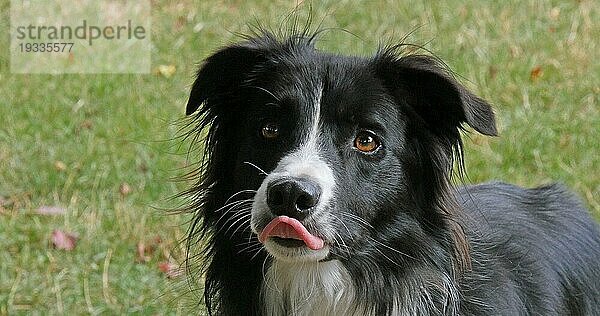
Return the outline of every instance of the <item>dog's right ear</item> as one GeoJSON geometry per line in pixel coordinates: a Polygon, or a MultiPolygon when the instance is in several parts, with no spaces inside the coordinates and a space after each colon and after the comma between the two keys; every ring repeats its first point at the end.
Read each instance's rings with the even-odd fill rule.
{"type": "Polygon", "coordinates": [[[224,96],[238,88],[244,81],[255,65],[265,58],[260,50],[247,43],[230,46],[222,49],[206,59],[198,71],[196,79],[192,87],[186,108],[186,115],[192,114],[205,102],[224,96]]]}

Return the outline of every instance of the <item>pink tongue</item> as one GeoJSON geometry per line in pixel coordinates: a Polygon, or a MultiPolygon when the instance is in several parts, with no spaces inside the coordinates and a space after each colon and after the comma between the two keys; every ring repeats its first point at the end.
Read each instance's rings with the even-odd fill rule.
{"type": "Polygon", "coordinates": [[[259,241],[263,244],[267,238],[272,237],[290,238],[304,241],[307,247],[313,250],[318,250],[324,247],[324,241],[320,238],[311,234],[298,220],[285,216],[278,216],[271,221],[263,230],[260,234],[259,241]]]}

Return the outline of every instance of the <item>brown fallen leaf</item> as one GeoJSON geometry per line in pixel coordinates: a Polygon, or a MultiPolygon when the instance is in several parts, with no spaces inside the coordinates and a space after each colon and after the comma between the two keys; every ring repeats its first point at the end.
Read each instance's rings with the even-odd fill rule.
{"type": "Polygon", "coordinates": [[[0,207],[6,207],[4,206],[8,207],[11,203],[12,204],[9,199],[4,196],[0,195],[0,207]]]}
{"type": "Polygon", "coordinates": [[[571,136],[567,134],[563,134],[559,139],[559,143],[560,147],[564,148],[565,147],[569,146],[572,142],[571,136]]]}
{"type": "Polygon", "coordinates": [[[142,162],[143,163],[140,163],[138,167],[138,171],[143,172],[141,173],[146,173],[148,170],[149,169],[146,163],[142,162]]]}
{"type": "Polygon", "coordinates": [[[0,195],[0,214],[2,214],[6,213],[5,205],[8,205],[8,200],[4,199],[6,198],[0,195]]]}
{"type": "Polygon", "coordinates": [[[174,21],[173,28],[174,30],[178,32],[182,30],[185,25],[187,21],[186,17],[184,16],[180,16],[174,21]]]}
{"type": "Polygon", "coordinates": [[[93,125],[93,122],[91,120],[85,119],[87,120],[82,121],[80,125],[80,128],[89,130],[92,129],[93,125]]]}
{"type": "Polygon", "coordinates": [[[31,197],[31,192],[22,192],[24,193],[19,193],[11,195],[5,195],[1,196],[0,201],[0,206],[6,210],[14,210],[30,205],[31,197]]]}
{"type": "Polygon", "coordinates": [[[489,66],[488,70],[488,74],[491,79],[495,79],[497,75],[498,71],[497,67],[493,66],[489,66]]]}
{"type": "Polygon", "coordinates": [[[122,197],[129,195],[132,191],[132,188],[126,183],[122,183],[119,187],[119,191],[122,197]]]}
{"type": "Polygon", "coordinates": [[[179,277],[183,275],[183,269],[178,265],[174,263],[167,261],[163,261],[158,263],[158,267],[161,272],[165,273],[167,277],[172,279],[175,278],[179,277]]]}
{"type": "Polygon", "coordinates": [[[147,250],[145,243],[141,242],[138,242],[136,246],[136,262],[141,263],[145,263],[150,262],[151,258],[148,254],[148,253],[150,249],[147,250]]]}
{"type": "Polygon", "coordinates": [[[556,20],[558,19],[560,15],[560,11],[561,11],[559,7],[554,7],[550,10],[549,15],[549,16],[552,20],[556,20]]]}
{"type": "Polygon", "coordinates": [[[139,263],[145,263],[151,260],[152,259],[152,255],[156,249],[156,246],[152,245],[145,245],[147,244],[141,241],[137,243],[135,261],[139,263]]]}
{"type": "Polygon", "coordinates": [[[514,58],[518,58],[521,56],[522,52],[522,48],[518,46],[514,45],[511,45],[509,48],[511,56],[514,58]]]}
{"type": "Polygon", "coordinates": [[[533,81],[537,81],[543,74],[543,70],[541,66],[537,66],[533,68],[530,73],[530,80],[533,81]]]}
{"type": "Polygon", "coordinates": [[[66,170],[67,168],[66,164],[64,162],[60,161],[55,161],[54,164],[54,166],[56,170],[61,172],[66,170]]]}
{"type": "Polygon", "coordinates": [[[17,208],[15,204],[20,202],[17,198],[9,196],[0,195],[0,214],[8,214],[8,211],[17,208]]]}
{"type": "Polygon", "coordinates": [[[36,213],[40,215],[62,215],[66,213],[66,208],[58,206],[41,206],[37,208],[36,213]]]}
{"type": "Polygon", "coordinates": [[[73,250],[76,246],[78,238],[76,234],[65,232],[61,230],[53,230],[51,237],[52,246],[56,249],[64,250],[69,251],[73,250]]]}
{"type": "Polygon", "coordinates": [[[148,240],[144,241],[139,241],[136,246],[136,262],[141,263],[146,263],[150,261],[158,249],[161,248],[162,239],[158,234],[152,238],[148,240]]]}
{"type": "Polygon", "coordinates": [[[156,72],[166,78],[170,78],[176,71],[176,66],[174,65],[159,65],[156,70],[156,72]]]}

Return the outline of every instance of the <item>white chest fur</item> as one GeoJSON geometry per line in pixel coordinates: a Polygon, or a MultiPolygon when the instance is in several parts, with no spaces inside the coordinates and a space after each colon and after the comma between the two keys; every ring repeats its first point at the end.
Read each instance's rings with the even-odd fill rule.
{"type": "Polygon", "coordinates": [[[312,315],[316,316],[327,315],[349,315],[358,314],[358,304],[354,298],[354,288],[347,270],[337,260],[315,263],[288,263],[275,260],[267,272],[263,284],[263,303],[265,315],[292,315],[297,316],[312,315]]]}

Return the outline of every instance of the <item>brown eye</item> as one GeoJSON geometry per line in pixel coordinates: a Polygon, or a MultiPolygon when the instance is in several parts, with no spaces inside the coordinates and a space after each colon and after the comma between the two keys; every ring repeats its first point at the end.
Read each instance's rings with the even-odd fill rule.
{"type": "Polygon", "coordinates": [[[267,123],[265,124],[264,124],[261,130],[261,135],[266,139],[274,139],[278,137],[279,133],[279,128],[277,124],[273,123],[267,123]]]}
{"type": "Polygon", "coordinates": [[[369,131],[360,131],[357,135],[354,141],[354,147],[360,151],[366,153],[370,153],[376,151],[380,147],[380,143],[376,135],[369,131]]]}

